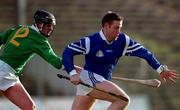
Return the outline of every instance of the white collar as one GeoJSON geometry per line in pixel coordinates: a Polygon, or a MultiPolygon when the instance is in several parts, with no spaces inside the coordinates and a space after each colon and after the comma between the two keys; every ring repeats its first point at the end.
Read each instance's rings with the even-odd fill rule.
{"type": "Polygon", "coordinates": [[[38,28],[36,26],[32,25],[30,27],[34,30],[40,33],[38,28]]]}
{"type": "Polygon", "coordinates": [[[104,34],[102,30],[102,28],[99,33],[101,38],[107,42],[107,44],[112,44],[114,42],[112,41],[113,42],[108,42],[107,39],[104,34]]]}

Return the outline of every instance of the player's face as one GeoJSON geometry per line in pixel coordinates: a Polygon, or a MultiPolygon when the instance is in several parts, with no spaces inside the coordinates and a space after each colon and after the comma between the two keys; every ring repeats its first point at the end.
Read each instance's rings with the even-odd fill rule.
{"type": "Polygon", "coordinates": [[[123,21],[122,20],[120,21],[116,20],[114,21],[110,24],[108,24],[109,26],[105,29],[107,29],[107,33],[110,39],[113,40],[114,40],[118,37],[121,30],[123,21]]]}
{"type": "Polygon", "coordinates": [[[54,29],[54,25],[50,23],[51,24],[45,24],[43,27],[41,32],[46,35],[49,36],[51,35],[54,29]]]}

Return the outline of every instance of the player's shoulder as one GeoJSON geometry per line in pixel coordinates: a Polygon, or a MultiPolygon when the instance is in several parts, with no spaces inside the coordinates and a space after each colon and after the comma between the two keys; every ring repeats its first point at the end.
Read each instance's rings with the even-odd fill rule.
{"type": "Polygon", "coordinates": [[[99,32],[95,32],[97,33],[94,33],[86,37],[88,38],[92,41],[96,41],[101,40],[101,38],[99,32]]]}
{"type": "Polygon", "coordinates": [[[33,43],[33,44],[44,45],[49,43],[48,38],[45,37],[41,34],[40,34],[38,30],[35,30],[37,29],[32,26],[27,26],[29,29],[29,33],[27,39],[33,43]]]}
{"type": "Polygon", "coordinates": [[[118,40],[122,41],[120,42],[124,41],[129,38],[129,36],[122,32],[121,32],[118,37],[118,40]]]}
{"type": "Polygon", "coordinates": [[[22,27],[22,25],[17,25],[12,27],[6,30],[9,31],[9,30],[12,31],[16,30],[22,27]]]}
{"type": "Polygon", "coordinates": [[[95,39],[98,35],[99,37],[99,33],[97,32],[95,33],[93,33],[86,36],[84,37],[86,38],[95,39]]]}
{"type": "Polygon", "coordinates": [[[33,26],[28,26],[29,30],[29,33],[31,37],[33,37],[46,40],[48,39],[42,35],[37,28],[32,25],[33,26]]]}
{"type": "Polygon", "coordinates": [[[90,42],[95,41],[96,41],[99,35],[98,33],[92,33],[94,34],[90,34],[81,38],[82,42],[83,40],[86,41],[92,41],[90,42]]]}
{"type": "Polygon", "coordinates": [[[122,32],[119,34],[119,36],[124,38],[129,37],[126,33],[122,32]]]}
{"type": "Polygon", "coordinates": [[[28,32],[33,31],[32,27],[28,25],[17,25],[19,26],[15,26],[10,29],[17,30],[19,30],[20,34],[22,32],[30,31],[28,32]]]}
{"type": "Polygon", "coordinates": [[[18,25],[14,26],[5,30],[3,33],[8,36],[12,33],[14,32],[15,34],[15,30],[16,31],[22,27],[21,25],[16,26],[18,25]]]}

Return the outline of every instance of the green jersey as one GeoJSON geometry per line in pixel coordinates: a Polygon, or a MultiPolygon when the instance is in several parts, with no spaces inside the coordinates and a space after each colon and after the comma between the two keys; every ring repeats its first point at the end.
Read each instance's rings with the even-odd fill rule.
{"type": "Polygon", "coordinates": [[[55,68],[60,69],[62,65],[62,58],[57,56],[52,49],[49,43],[47,38],[40,34],[34,26],[20,26],[16,28],[12,28],[8,30],[3,33],[0,33],[0,47],[3,43],[4,45],[4,49],[0,57],[0,59],[10,65],[16,72],[15,74],[18,76],[20,75],[22,70],[28,61],[32,58],[34,54],[38,54],[39,55],[44,59],[55,67],[55,68]]]}

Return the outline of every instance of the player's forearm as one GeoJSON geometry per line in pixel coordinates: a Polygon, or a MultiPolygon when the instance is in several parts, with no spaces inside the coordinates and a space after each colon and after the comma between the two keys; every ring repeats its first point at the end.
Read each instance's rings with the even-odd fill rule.
{"type": "Polygon", "coordinates": [[[151,52],[144,48],[139,57],[140,57],[146,60],[149,65],[160,74],[162,72],[167,70],[169,68],[165,65],[160,64],[160,63],[157,59],[151,52]]]}
{"type": "Polygon", "coordinates": [[[157,71],[157,70],[161,65],[159,61],[157,59],[150,51],[145,48],[141,48],[141,49],[135,52],[136,53],[131,53],[134,55],[143,59],[147,61],[147,62],[153,69],[157,71]]]}
{"type": "Polygon", "coordinates": [[[157,69],[162,65],[160,63],[154,55],[149,53],[145,58],[148,63],[153,69],[157,71],[157,69]]]}

